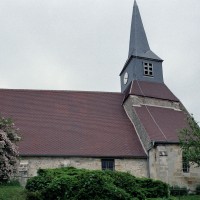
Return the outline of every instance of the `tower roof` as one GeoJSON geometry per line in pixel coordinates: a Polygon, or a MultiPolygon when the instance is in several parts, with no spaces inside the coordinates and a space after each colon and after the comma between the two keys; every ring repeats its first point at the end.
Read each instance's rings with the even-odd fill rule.
{"type": "Polygon", "coordinates": [[[146,58],[158,60],[162,61],[162,59],[158,57],[155,53],[152,52],[149,46],[145,31],[143,25],[139,10],[139,9],[137,4],[135,0],[134,2],[132,18],[131,31],[130,36],[129,53],[128,57],[133,56],[146,58]]]}

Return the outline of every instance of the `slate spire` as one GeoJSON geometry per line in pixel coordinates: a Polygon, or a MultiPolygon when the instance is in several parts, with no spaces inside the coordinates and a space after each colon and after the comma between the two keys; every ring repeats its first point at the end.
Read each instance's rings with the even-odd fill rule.
{"type": "Polygon", "coordinates": [[[134,2],[132,18],[131,26],[130,37],[129,51],[128,58],[120,74],[121,88],[121,92],[127,91],[130,86],[132,87],[131,84],[134,80],[141,81],[150,82],[161,83],[165,82],[163,80],[162,62],[163,60],[156,55],[156,54],[151,51],[147,38],[143,25],[142,21],[136,0],[134,2]]]}
{"type": "Polygon", "coordinates": [[[145,31],[143,25],[139,10],[136,0],[134,2],[133,10],[131,27],[130,38],[129,49],[129,53],[128,57],[130,57],[132,55],[138,57],[148,58],[152,59],[161,60],[158,56],[151,51],[149,46],[145,31]]]}

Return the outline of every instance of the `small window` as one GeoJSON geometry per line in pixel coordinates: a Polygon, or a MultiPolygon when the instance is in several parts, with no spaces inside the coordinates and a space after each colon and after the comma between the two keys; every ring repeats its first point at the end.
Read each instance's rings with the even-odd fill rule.
{"type": "Polygon", "coordinates": [[[160,151],[159,154],[161,156],[167,156],[167,151],[160,151]]]}
{"type": "Polygon", "coordinates": [[[115,166],[114,161],[114,159],[103,159],[101,160],[102,166],[102,170],[110,170],[114,171],[115,166]]]}
{"type": "Polygon", "coordinates": [[[184,156],[184,152],[183,154],[182,159],[182,169],[184,173],[189,173],[190,169],[190,167],[189,160],[184,156]]]}
{"type": "Polygon", "coordinates": [[[153,74],[153,65],[154,64],[145,62],[143,63],[144,69],[144,75],[147,76],[151,76],[152,78],[153,74]]]}

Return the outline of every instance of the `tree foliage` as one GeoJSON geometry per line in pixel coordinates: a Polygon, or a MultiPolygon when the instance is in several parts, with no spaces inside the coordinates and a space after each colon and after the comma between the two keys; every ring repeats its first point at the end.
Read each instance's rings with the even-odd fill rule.
{"type": "Polygon", "coordinates": [[[12,175],[16,172],[18,160],[18,156],[19,156],[17,147],[16,142],[19,141],[20,137],[18,136],[19,132],[12,120],[13,119],[8,118],[0,117],[0,182],[6,182],[11,179],[12,175]]]}
{"type": "Polygon", "coordinates": [[[198,124],[195,120],[193,116],[189,116],[188,119],[188,123],[189,127],[184,129],[180,131],[179,138],[181,147],[183,151],[184,159],[185,159],[191,162],[191,164],[196,164],[199,168],[200,166],[200,128],[198,124]]]}

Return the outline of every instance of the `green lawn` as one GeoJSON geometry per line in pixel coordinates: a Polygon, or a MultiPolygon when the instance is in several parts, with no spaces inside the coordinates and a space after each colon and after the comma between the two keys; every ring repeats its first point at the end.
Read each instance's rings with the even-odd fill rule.
{"type": "MultiPolygon", "coordinates": [[[[180,200],[200,200],[200,196],[195,195],[193,196],[180,197],[180,200]]],[[[178,198],[177,197],[177,199],[178,199],[178,198]]]]}
{"type": "Polygon", "coordinates": [[[25,200],[26,195],[24,189],[22,187],[18,186],[0,186],[0,200],[25,200]]]}
{"type": "MultiPolygon", "coordinates": [[[[198,195],[188,195],[190,196],[186,196],[174,197],[170,197],[169,200],[196,200],[200,200],[200,196],[198,195]]],[[[152,198],[150,199],[147,200],[167,200],[169,199],[163,198],[152,198]]]]}

